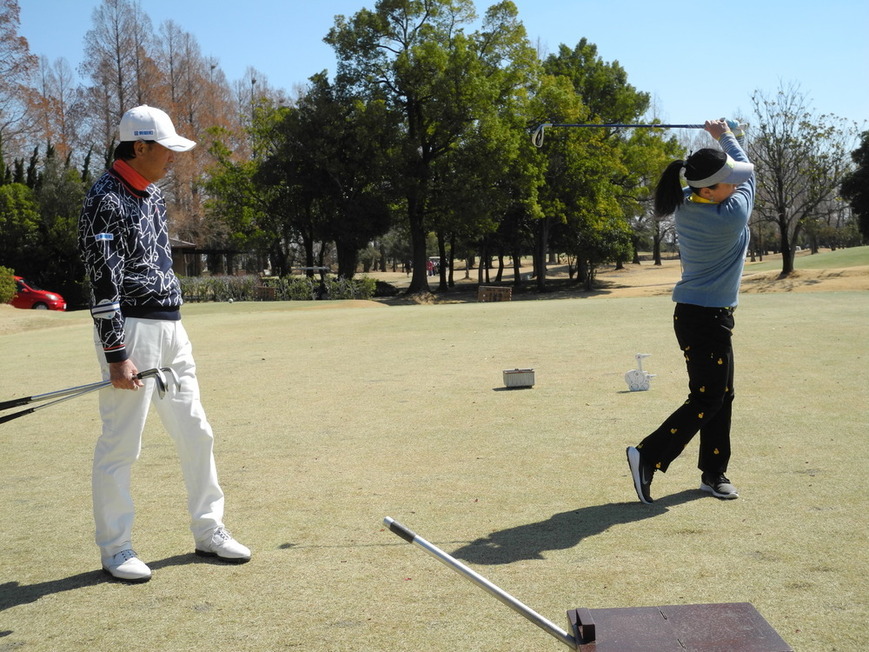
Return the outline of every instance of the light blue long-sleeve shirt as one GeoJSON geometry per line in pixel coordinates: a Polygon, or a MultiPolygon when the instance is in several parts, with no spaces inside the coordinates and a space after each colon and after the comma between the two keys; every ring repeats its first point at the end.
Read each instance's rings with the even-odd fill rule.
{"type": "MultiPolygon", "coordinates": [[[[720,203],[702,203],[689,200],[692,188],[684,189],[686,200],[676,212],[675,221],[682,266],[682,277],[673,290],[672,297],[674,301],[707,307],[735,307],[738,303],[738,293],[750,236],[748,224],[754,201],[756,184],[753,176],[740,185],[731,197],[720,203]]],[[[748,162],[748,158],[736,138],[729,132],[721,136],[719,143],[723,150],[735,160],[748,162]]]]}

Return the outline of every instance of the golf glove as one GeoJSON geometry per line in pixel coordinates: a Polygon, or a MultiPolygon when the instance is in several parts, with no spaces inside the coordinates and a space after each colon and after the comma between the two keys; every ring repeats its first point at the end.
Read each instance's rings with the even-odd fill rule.
{"type": "Polygon", "coordinates": [[[744,136],[747,125],[741,124],[735,120],[722,118],[722,120],[725,120],[728,126],[737,138],[744,136]]]}

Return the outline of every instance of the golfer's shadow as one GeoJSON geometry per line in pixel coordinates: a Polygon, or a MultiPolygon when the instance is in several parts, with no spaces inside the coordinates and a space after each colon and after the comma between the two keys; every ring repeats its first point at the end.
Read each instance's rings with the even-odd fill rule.
{"type": "Polygon", "coordinates": [[[516,561],[542,559],[544,551],[569,549],[577,545],[585,538],[600,534],[613,526],[655,517],[667,512],[669,507],[705,497],[702,492],[694,490],[685,491],[658,499],[652,504],[648,505],[637,502],[597,505],[555,514],[545,521],[523,525],[495,532],[484,538],[477,539],[453,552],[453,556],[471,563],[486,565],[507,564],[516,561]]]}
{"type": "MultiPolygon", "coordinates": [[[[46,596],[67,591],[90,587],[105,583],[120,583],[100,570],[96,570],[60,579],[29,585],[23,585],[14,581],[0,584],[0,612],[13,607],[34,602],[46,596]]],[[[222,563],[215,560],[199,557],[192,553],[147,562],[152,570],[173,566],[201,563],[222,563]]]]}

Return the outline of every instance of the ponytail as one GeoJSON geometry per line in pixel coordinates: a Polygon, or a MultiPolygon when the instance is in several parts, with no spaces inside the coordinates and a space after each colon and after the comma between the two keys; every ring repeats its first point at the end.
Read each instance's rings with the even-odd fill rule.
{"type": "Polygon", "coordinates": [[[673,214],[682,204],[684,199],[684,195],[680,178],[681,169],[684,167],[686,161],[679,160],[671,162],[661,176],[655,189],[654,204],[655,216],[662,217],[673,214]]]}

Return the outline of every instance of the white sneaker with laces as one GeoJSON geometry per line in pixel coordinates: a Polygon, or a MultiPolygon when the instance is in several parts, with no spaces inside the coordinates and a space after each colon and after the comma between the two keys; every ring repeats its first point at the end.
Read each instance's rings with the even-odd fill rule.
{"type": "Polygon", "coordinates": [[[245,546],[236,541],[228,531],[223,527],[219,527],[214,531],[209,539],[205,541],[196,542],[195,555],[206,557],[215,557],[223,561],[231,563],[244,563],[250,560],[251,556],[251,551],[245,546]]]}
{"type": "Polygon", "coordinates": [[[152,574],[150,568],[138,558],[135,552],[131,549],[126,549],[107,559],[103,559],[102,566],[104,571],[115,578],[126,582],[135,583],[146,582],[150,579],[152,574]]]}

